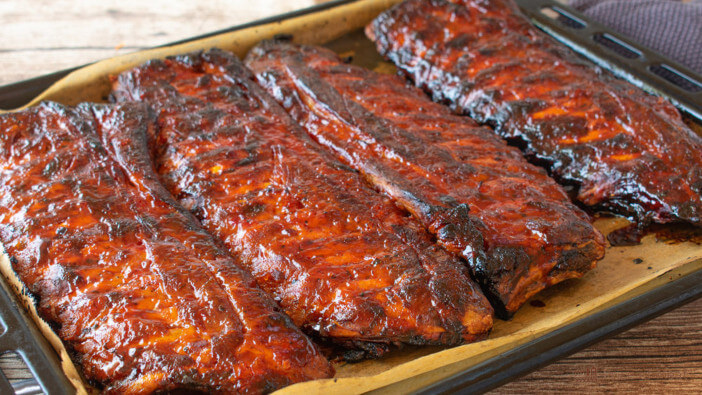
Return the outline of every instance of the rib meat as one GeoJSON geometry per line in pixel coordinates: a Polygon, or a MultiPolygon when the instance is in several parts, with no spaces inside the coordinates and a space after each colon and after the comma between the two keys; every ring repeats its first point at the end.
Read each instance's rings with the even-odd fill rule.
{"type": "Polygon", "coordinates": [[[432,244],[428,234],[389,201],[369,188],[355,172],[337,161],[312,141],[253,79],[253,75],[234,56],[219,49],[150,62],[120,75],[115,81],[113,97],[117,100],[143,100],[157,108],[159,131],[153,138],[157,170],[171,192],[235,253],[240,255],[263,289],[271,293],[299,327],[371,356],[382,354],[392,342],[419,344],[455,344],[484,337],[492,323],[492,310],[477,286],[449,253],[432,244]]]}
{"type": "Polygon", "coordinates": [[[564,279],[578,277],[594,266],[604,253],[603,238],[592,226],[587,215],[570,203],[564,191],[539,168],[526,163],[518,149],[509,147],[489,130],[476,124],[468,118],[454,115],[446,108],[429,100],[420,90],[408,86],[400,77],[381,74],[356,66],[344,64],[336,54],[324,48],[272,42],[265,42],[254,48],[247,58],[247,64],[257,75],[259,81],[317,141],[329,147],[348,164],[363,173],[369,181],[415,215],[443,246],[467,259],[474,275],[502,316],[509,316],[533,294],[564,279]]]}
{"type": "Polygon", "coordinates": [[[275,303],[256,286],[253,280],[156,181],[146,147],[147,110],[141,105],[112,106],[84,105],[71,109],[52,103],[0,117],[0,238],[14,270],[38,301],[38,313],[52,325],[71,353],[86,379],[112,393],[145,393],[183,389],[228,393],[265,393],[292,383],[331,376],[332,369],[310,340],[293,325],[289,318],[276,310],[275,303]],[[98,133],[108,142],[104,145],[98,133]]]}
{"type": "Polygon", "coordinates": [[[382,54],[393,62],[420,87],[431,93],[435,100],[448,103],[457,111],[494,126],[498,134],[523,146],[528,156],[538,163],[544,164],[559,181],[577,188],[577,200],[585,205],[625,215],[641,223],[682,221],[702,226],[702,139],[684,124],[679,113],[671,104],[580,60],[575,54],[532,26],[511,0],[433,0],[429,1],[409,0],[385,12],[367,27],[367,33],[382,54]]]}

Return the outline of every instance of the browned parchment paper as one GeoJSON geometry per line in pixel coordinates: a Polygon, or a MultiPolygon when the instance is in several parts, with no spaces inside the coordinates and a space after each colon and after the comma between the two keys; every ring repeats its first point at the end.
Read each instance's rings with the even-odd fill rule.
{"type": "MultiPolygon", "coordinates": [[[[296,384],[277,392],[283,394],[298,394],[325,393],[352,394],[366,392],[407,392],[421,388],[544,335],[556,329],[627,299],[644,293],[682,276],[702,270],[702,245],[691,242],[657,240],[654,234],[644,237],[641,245],[630,247],[609,247],[604,260],[582,279],[566,281],[534,297],[545,305],[538,308],[527,303],[509,322],[497,320],[488,340],[449,349],[429,348],[408,348],[393,352],[385,358],[353,364],[336,364],[337,376],[333,379],[296,384]]],[[[354,62],[381,72],[393,72],[394,68],[381,60],[358,30],[384,10],[400,0],[363,0],[316,13],[220,35],[185,44],[140,52],[102,61],[76,71],[55,84],[29,104],[33,105],[43,100],[52,100],[71,105],[86,101],[104,101],[110,89],[109,76],[153,59],[195,50],[218,47],[232,51],[242,58],[256,42],[281,34],[292,34],[296,42],[315,44],[331,43],[330,47],[345,55],[354,55],[354,62]]],[[[60,340],[38,316],[31,301],[21,293],[21,284],[12,271],[6,255],[0,258],[0,270],[18,292],[29,313],[61,357],[64,370],[80,394],[95,390],[86,386],[70,359],[60,340]]],[[[596,221],[596,226],[605,234],[626,224],[625,219],[605,218],[596,221]]]]}

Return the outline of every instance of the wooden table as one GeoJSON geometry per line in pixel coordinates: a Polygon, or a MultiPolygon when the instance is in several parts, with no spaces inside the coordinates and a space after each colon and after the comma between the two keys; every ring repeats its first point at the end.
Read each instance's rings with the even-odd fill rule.
{"type": "MultiPolygon", "coordinates": [[[[313,5],[315,0],[247,0],[195,2],[116,0],[96,2],[85,0],[38,0],[22,1],[0,0],[0,85],[10,83],[50,72],[228,27],[248,21],[313,5]]],[[[497,389],[494,393],[575,392],[608,392],[612,391],[649,393],[694,392],[702,393],[702,300],[699,300],[539,370],[497,389]]],[[[0,366],[11,379],[27,378],[28,374],[12,356],[2,356],[0,366]]]]}

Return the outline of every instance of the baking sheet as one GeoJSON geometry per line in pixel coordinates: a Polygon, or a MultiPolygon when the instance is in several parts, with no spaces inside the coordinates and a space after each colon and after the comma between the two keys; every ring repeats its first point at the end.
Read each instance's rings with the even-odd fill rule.
{"type": "MultiPolygon", "coordinates": [[[[666,286],[678,279],[702,272],[702,236],[693,231],[692,241],[681,241],[669,236],[651,234],[644,238],[641,245],[630,247],[609,247],[605,257],[594,270],[578,280],[569,280],[539,294],[509,321],[497,320],[488,340],[449,349],[408,347],[394,352],[381,359],[352,364],[342,363],[336,365],[336,378],[298,384],[282,389],[279,393],[357,393],[377,390],[385,392],[404,392],[416,390],[432,385],[501,355],[532,343],[567,326],[581,322],[625,301],[666,286]]],[[[54,100],[66,104],[76,104],[83,101],[103,101],[110,90],[109,76],[140,64],[147,60],[215,46],[233,51],[242,58],[257,41],[281,34],[293,34],[294,41],[309,44],[327,44],[343,56],[353,56],[353,62],[384,72],[394,72],[394,67],[383,61],[359,30],[382,11],[398,1],[390,0],[361,0],[313,13],[172,46],[145,51],[102,61],[73,72],[53,85],[28,105],[33,105],[42,100],[54,100]]],[[[20,295],[30,314],[63,360],[62,369],[80,394],[90,389],[81,379],[58,338],[37,316],[31,301],[25,296],[20,295]]],[[[627,224],[625,220],[614,218],[599,218],[594,225],[605,234],[627,224]]],[[[17,291],[22,287],[12,272],[7,257],[0,258],[0,269],[17,291]]]]}

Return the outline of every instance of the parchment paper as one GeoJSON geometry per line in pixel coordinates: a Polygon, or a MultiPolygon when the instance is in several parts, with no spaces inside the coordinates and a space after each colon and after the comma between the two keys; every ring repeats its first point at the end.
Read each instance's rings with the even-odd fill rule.
{"type": "MultiPolygon", "coordinates": [[[[497,320],[488,340],[449,349],[411,347],[393,352],[381,359],[352,364],[336,364],[336,378],[298,384],[279,390],[280,394],[295,394],[326,393],[351,394],[378,390],[382,392],[406,392],[423,387],[535,339],[556,329],[622,301],[636,296],[685,275],[702,270],[702,245],[692,242],[658,240],[654,234],[644,238],[641,245],[630,247],[608,247],[604,261],[580,280],[569,280],[537,295],[538,303],[527,303],[509,322],[497,320]]],[[[43,100],[52,100],[71,105],[86,101],[104,101],[110,90],[109,77],[151,59],[197,50],[218,47],[232,51],[242,58],[256,42],[282,34],[292,34],[295,42],[321,44],[333,41],[330,47],[345,55],[354,55],[354,62],[384,72],[393,72],[394,68],[380,59],[358,31],[382,11],[399,0],[364,0],[336,7],[317,13],[246,29],[176,46],[143,51],[102,61],[74,72],[56,83],[28,105],[33,105],[43,100]]],[[[33,303],[21,290],[22,286],[11,269],[7,256],[1,256],[0,270],[17,291],[29,313],[61,357],[64,371],[80,394],[95,390],[85,384],[59,339],[37,315],[33,303]]],[[[623,219],[605,218],[596,221],[595,226],[605,234],[628,223],[623,219]]]]}

